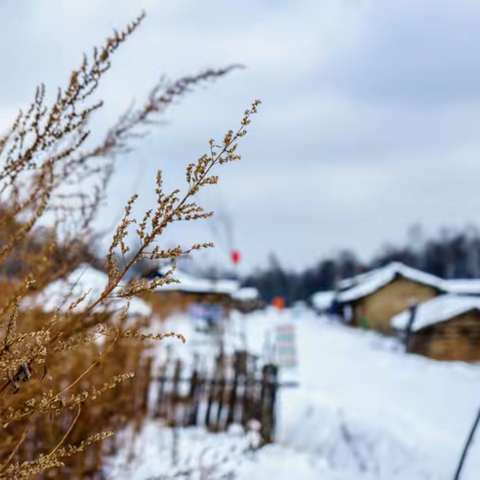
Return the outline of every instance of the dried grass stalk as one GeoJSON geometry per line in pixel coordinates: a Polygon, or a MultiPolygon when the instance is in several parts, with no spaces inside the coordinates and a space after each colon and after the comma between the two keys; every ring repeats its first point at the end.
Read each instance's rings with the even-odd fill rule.
{"type": "Polygon", "coordinates": [[[51,105],[46,100],[46,87],[40,84],[29,109],[20,112],[8,131],[0,140],[0,376],[0,478],[26,478],[41,474],[45,478],[87,478],[100,470],[105,449],[113,450],[112,431],[139,417],[136,399],[149,382],[137,382],[134,372],[144,367],[150,342],[173,336],[185,341],[179,333],[143,333],[147,323],[144,318],[133,321],[128,316],[129,300],[136,295],[143,295],[174,281],[170,274],[161,279],[123,282],[130,269],[140,260],[174,259],[200,249],[213,247],[211,243],[194,245],[185,250],[179,247],[164,250],[159,247],[158,240],[168,227],[175,222],[205,219],[213,215],[194,202],[199,190],[218,182],[214,167],[241,159],[236,148],[260,102],[255,101],[235,131],[229,130],[220,143],[210,140],[208,152],[187,167],[185,191],[164,192],[160,170],[156,180],[157,204],[138,221],[132,217],[132,208],[138,196],[134,195],[126,204],[124,216],[113,237],[106,261],[109,283],[97,298],[90,299],[87,292],[77,298],[69,298],[66,309],[59,308],[52,313],[22,308],[24,297],[38,293],[54,280],[64,277],[82,262],[95,260],[89,244],[95,239],[92,224],[118,158],[131,150],[133,140],[145,134],[144,128],[158,121],[159,117],[199,84],[221,78],[238,66],[204,72],[172,81],[163,78],[151,91],[142,105],[130,108],[107,133],[99,145],[88,147],[90,118],[103,104],[92,99],[104,74],[110,68],[112,55],[139,27],[145,15],[142,14],[122,31],[113,33],[102,47],[85,56],[78,69],[73,71],[67,86],[59,91],[51,105]],[[107,309],[109,304],[119,298],[127,299],[122,313],[107,309]],[[130,252],[132,224],[136,226],[137,250],[130,252]],[[48,215],[55,220],[49,223],[42,220],[48,215]]]}

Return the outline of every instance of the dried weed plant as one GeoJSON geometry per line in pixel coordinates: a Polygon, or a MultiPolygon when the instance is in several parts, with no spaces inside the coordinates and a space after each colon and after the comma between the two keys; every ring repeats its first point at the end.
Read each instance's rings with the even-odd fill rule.
{"type": "Polygon", "coordinates": [[[149,342],[171,336],[184,340],[179,333],[144,333],[145,319],[132,320],[127,313],[132,296],[148,293],[175,280],[169,275],[160,279],[123,282],[127,273],[139,260],[174,259],[213,244],[195,244],[185,251],[181,247],[162,249],[157,241],[172,223],[209,218],[212,214],[196,204],[194,198],[201,189],[218,182],[214,167],[238,160],[237,146],[260,102],[256,101],[245,113],[238,129],[227,133],[220,144],[210,139],[208,152],[186,168],[186,191],[164,192],[160,170],[156,179],[157,204],[138,221],[132,217],[132,208],[138,196],[134,195],[126,204],[124,217],[116,230],[107,257],[108,284],[98,298],[89,298],[87,292],[79,298],[70,298],[67,309],[58,308],[52,313],[22,307],[26,296],[36,294],[53,281],[68,274],[90,254],[89,241],[95,233],[92,225],[118,157],[130,151],[132,139],[139,138],[139,129],[150,125],[194,87],[224,76],[236,67],[206,71],[174,81],[163,79],[153,88],[143,105],[129,109],[107,133],[98,145],[88,148],[89,120],[103,104],[93,99],[101,78],[109,68],[112,55],[137,29],[144,18],[144,13],[120,32],[114,32],[102,47],[85,56],[79,68],[72,72],[67,88],[60,89],[52,102],[47,102],[45,85],[39,86],[30,107],[18,115],[8,132],[0,138],[0,290],[0,426],[0,478],[88,478],[99,474],[105,449],[116,448],[110,437],[113,431],[132,421],[141,422],[148,390],[149,364],[147,357],[149,342]],[[121,298],[125,303],[124,311],[115,313],[108,310],[108,304],[121,298]],[[136,251],[128,252],[133,228],[139,241],[136,251]],[[133,378],[139,368],[144,374],[133,378]]]}

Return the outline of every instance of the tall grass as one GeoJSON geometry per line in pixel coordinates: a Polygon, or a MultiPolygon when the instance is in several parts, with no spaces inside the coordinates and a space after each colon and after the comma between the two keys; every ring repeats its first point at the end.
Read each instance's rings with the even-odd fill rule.
{"type": "Polygon", "coordinates": [[[214,171],[217,167],[241,159],[236,148],[260,102],[256,101],[245,112],[238,128],[228,131],[220,143],[210,139],[208,152],[186,167],[184,188],[168,192],[164,191],[161,170],[156,177],[156,204],[138,220],[131,213],[138,194],[126,200],[125,213],[112,239],[105,264],[109,284],[96,298],[86,291],[80,297],[66,296],[66,306],[50,312],[25,307],[25,298],[39,293],[54,280],[64,277],[89,256],[89,239],[94,237],[93,223],[119,157],[131,149],[131,140],[197,85],[223,77],[236,67],[205,71],[173,81],[163,79],[155,85],[142,105],[130,109],[108,130],[101,142],[92,146],[89,141],[91,118],[103,104],[92,99],[116,51],[141,26],[143,14],[122,31],[113,33],[101,48],[95,48],[72,73],[66,88],[59,89],[54,102],[47,102],[45,85],[39,85],[29,109],[18,114],[7,133],[0,137],[0,262],[0,411],[0,478],[7,478],[86,478],[95,476],[100,471],[105,449],[116,446],[110,438],[114,431],[132,422],[139,423],[138,402],[146,387],[134,373],[149,366],[146,356],[150,343],[173,335],[183,341],[181,334],[144,333],[149,319],[131,319],[128,314],[130,298],[145,294],[174,281],[170,274],[160,279],[125,282],[126,275],[138,261],[176,258],[213,245],[196,244],[185,250],[179,247],[162,250],[157,241],[173,223],[205,219],[213,215],[194,202],[197,192],[219,181],[214,171]],[[120,298],[125,306],[120,312],[117,307],[120,298]],[[139,245],[134,251],[128,251],[131,244],[139,245]]]}

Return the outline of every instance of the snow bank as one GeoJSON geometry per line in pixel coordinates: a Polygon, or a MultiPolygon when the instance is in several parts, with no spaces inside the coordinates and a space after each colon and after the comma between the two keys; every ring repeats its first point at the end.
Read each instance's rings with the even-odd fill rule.
{"type": "MultiPolygon", "coordinates": [[[[123,432],[124,446],[116,456],[108,460],[105,473],[107,479],[130,480],[156,479],[161,480],[263,480],[267,479],[284,480],[300,479],[305,480],[359,480],[347,469],[333,471],[328,463],[319,456],[297,451],[281,445],[269,445],[257,451],[251,450],[258,445],[259,438],[254,432],[244,433],[240,427],[234,426],[226,433],[213,434],[198,428],[187,428],[175,430],[166,428],[156,421],[150,421],[131,444],[127,441],[131,432],[123,432]]],[[[362,480],[372,480],[379,477],[362,477],[362,480]]]]}
{"type": "MultiPolygon", "coordinates": [[[[264,356],[269,354],[273,333],[279,322],[288,321],[296,325],[299,350],[299,368],[288,373],[299,382],[298,388],[282,388],[279,393],[277,443],[252,454],[245,451],[247,437],[237,433],[215,435],[185,430],[180,430],[178,441],[183,443],[179,451],[190,459],[188,465],[198,465],[199,454],[206,448],[211,452],[211,458],[224,459],[228,469],[213,471],[208,479],[220,479],[225,472],[235,471],[239,480],[291,479],[308,480],[451,480],[462,447],[480,402],[480,366],[436,361],[420,356],[405,354],[397,340],[382,337],[374,333],[345,327],[308,312],[267,310],[247,315],[234,314],[229,325],[228,342],[244,341],[253,353],[264,356]]],[[[152,423],[146,427],[141,446],[136,449],[138,470],[122,470],[111,478],[146,478],[161,475],[170,464],[169,432],[152,423]]],[[[195,344],[195,329],[190,318],[176,316],[168,326],[188,336],[186,346],[177,343],[178,352],[212,348],[201,343],[195,344]]],[[[480,469],[480,443],[477,439],[469,455],[462,480],[478,480],[480,469]]],[[[191,479],[202,478],[198,474],[191,479]]]]}
{"type": "MultiPolygon", "coordinates": [[[[125,447],[113,458],[107,460],[106,473],[107,478],[122,480],[144,480],[150,478],[165,480],[176,479],[188,480],[219,479],[235,478],[228,476],[238,470],[238,466],[244,459],[247,452],[258,445],[259,439],[258,434],[252,432],[245,434],[242,429],[234,425],[229,432],[214,434],[209,433],[200,428],[185,428],[173,430],[162,426],[159,421],[151,421],[144,426],[140,433],[131,444],[125,441],[125,447]]],[[[122,432],[123,437],[126,441],[132,432],[122,432]]]]}
{"type": "MultiPolygon", "coordinates": [[[[61,312],[66,312],[69,308],[70,304],[85,295],[85,299],[73,309],[73,312],[78,312],[83,310],[95,302],[105,289],[108,283],[108,275],[86,264],[79,267],[65,278],[54,281],[37,295],[25,297],[21,303],[21,308],[27,309],[34,308],[39,308],[46,312],[50,313],[59,308],[61,312]]],[[[152,311],[151,307],[144,301],[135,297],[130,300],[129,316],[147,316],[151,315],[152,311]]],[[[110,300],[108,304],[109,310],[122,310],[126,307],[127,301],[126,299],[115,298],[110,300]]],[[[99,304],[94,311],[98,312],[106,310],[106,304],[99,304]]]]}
{"type": "MultiPolygon", "coordinates": [[[[459,363],[437,362],[420,356],[404,354],[395,340],[387,340],[372,332],[366,332],[334,324],[324,319],[306,318],[299,322],[298,339],[300,347],[299,389],[282,390],[278,439],[284,446],[323,458],[335,474],[342,472],[338,478],[397,480],[450,480],[467,434],[480,402],[480,366],[459,363]]],[[[480,469],[480,443],[472,449],[463,480],[477,480],[480,469]]]]}

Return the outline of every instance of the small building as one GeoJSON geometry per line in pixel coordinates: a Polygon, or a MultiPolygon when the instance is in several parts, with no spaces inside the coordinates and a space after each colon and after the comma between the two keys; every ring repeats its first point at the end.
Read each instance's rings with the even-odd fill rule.
{"type": "Polygon", "coordinates": [[[391,322],[393,328],[402,333],[406,334],[407,351],[439,360],[474,362],[480,361],[480,297],[445,294],[419,305],[412,318],[410,311],[405,311],[394,316],[391,322]]]}
{"type": "Polygon", "coordinates": [[[257,310],[265,309],[266,305],[264,301],[261,297],[260,293],[257,288],[253,287],[242,287],[237,290],[233,292],[231,296],[233,304],[233,308],[238,311],[245,314],[253,312],[257,310]]]}
{"type": "Polygon", "coordinates": [[[444,281],[435,276],[407,266],[398,262],[393,262],[383,267],[339,282],[339,289],[336,295],[336,301],[340,312],[345,321],[353,326],[368,328],[387,333],[391,332],[390,320],[395,315],[407,309],[410,305],[425,302],[445,292],[444,281]]]}
{"type": "MultiPolygon", "coordinates": [[[[176,269],[170,277],[177,280],[180,283],[171,283],[160,286],[153,292],[146,295],[145,299],[152,307],[155,313],[162,318],[166,318],[172,314],[181,312],[192,313],[192,308],[196,308],[199,304],[205,307],[212,306],[219,306],[225,311],[229,311],[234,305],[232,295],[239,290],[239,282],[232,280],[214,280],[196,277],[183,271],[176,269]]],[[[171,268],[165,267],[148,274],[148,278],[163,277],[171,268]]]]}

